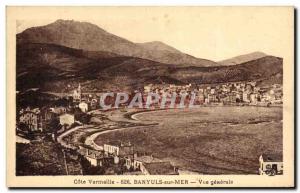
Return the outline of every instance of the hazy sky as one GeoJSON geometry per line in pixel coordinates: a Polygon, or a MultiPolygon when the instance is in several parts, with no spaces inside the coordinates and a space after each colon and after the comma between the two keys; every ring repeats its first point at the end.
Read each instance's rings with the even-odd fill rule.
{"type": "Polygon", "coordinates": [[[280,56],[284,47],[290,45],[293,35],[292,31],[293,23],[293,9],[289,8],[278,8],[256,7],[248,8],[234,7],[236,8],[228,7],[225,9],[221,7],[160,7],[125,7],[121,8],[115,7],[103,7],[83,8],[79,7],[65,10],[62,6],[61,8],[48,8],[47,11],[39,11],[37,14],[28,16],[24,13],[24,20],[18,20],[17,25],[17,32],[20,32],[29,27],[36,26],[45,25],[59,19],[71,19],[79,21],[87,21],[95,24],[109,32],[134,42],[161,41],[183,52],[200,58],[204,58],[217,61],[244,54],[256,51],[261,51],[271,55],[280,56]]]}

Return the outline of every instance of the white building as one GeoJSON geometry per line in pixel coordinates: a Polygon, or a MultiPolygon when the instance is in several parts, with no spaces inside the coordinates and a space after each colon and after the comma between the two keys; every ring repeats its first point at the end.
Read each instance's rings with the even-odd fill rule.
{"type": "Polygon", "coordinates": [[[144,92],[147,93],[151,92],[152,88],[153,85],[151,84],[144,86],[144,92]]]}
{"type": "Polygon", "coordinates": [[[250,95],[246,92],[244,92],[243,95],[243,102],[250,102],[250,95]]]}
{"type": "Polygon", "coordinates": [[[99,151],[94,150],[82,147],[83,146],[79,146],[79,148],[78,152],[82,155],[89,161],[92,166],[103,166],[103,161],[104,157],[103,153],[102,153],[99,151]]]}
{"type": "Polygon", "coordinates": [[[42,120],[40,110],[41,109],[37,108],[32,109],[28,107],[25,109],[21,109],[19,113],[19,124],[23,124],[27,126],[29,130],[34,131],[42,131],[43,129],[42,124],[42,120]]]}
{"type": "Polygon", "coordinates": [[[61,114],[63,114],[67,112],[67,109],[66,108],[61,106],[62,107],[53,107],[49,108],[50,112],[60,115],[61,114]]]}
{"type": "Polygon", "coordinates": [[[120,149],[119,144],[113,143],[109,143],[111,144],[104,144],[103,149],[105,153],[112,154],[118,156],[119,154],[120,149]]]}
{"type": "Polygon", "coordinates": [[[162,161],[152,156],[140,156],[138,157],[134,156],[133,165],[133,169],[141,171],[142,174],[147,175],[178,175],[178,172],[176,168],[169,162],[162,161]]]}
{"type": "Polygon", "coordinates": [[[81,100],[81,87],[80,82],[78,88],[73,91],[73,96],[72,94],[73,98],[73,101],[78,102],[82,101],[81,100]]]}
{"type": "Polygon", "coordinates": [[[158,159],[153,157],[152,155],[150,156],[145,155],[143,156],[138,156],[140,157],[135,156],[133,162],[133,167],[136,171],[138,169],[142,171],[144,167],[143,166],[144,164],[153,162],[157,162],[162,161],[158,159]]]}
{"type": "Polygon", "coordinates": [[[29,144],[31,141],[25,138],[18,135],[16,135],[16,143],[18,143],[29,144]]]}
{"type": "Polygon", "coordinates": [[[105,153],[118,156],[124,157],[129,155],[133,155],[133,145],[129,142],[113,141],[108,143],[107,143],[103,145],[103,149],[105,153]]]}
{"type": "Polygon", "coordinates": [[[254,93],[250,94],[250,102],[255,104],[256,103],[257,103],[258,94],[254,93]]]}
{"type": "Polygon", "coordinates": [[[79,108],[82,112],[87,112],[88,110],[88,104],[84,102],[81,102],[81,104],[80,102],[78,106],[79,108]]]}
{"type": "Polygon", "coordinates": [[[75,121],[74,115],[66,113],[64,114],[63,114],[59,116],[59,120],[61,125],[68,125],[68,126],[72,125],[75,121]]]}
{"type": "Polygon", "coordinates": [[[262,175],[274,175],[283,174],[283,159],[282,154],[262,154],[259,158],[259,174],[262,175]]]}

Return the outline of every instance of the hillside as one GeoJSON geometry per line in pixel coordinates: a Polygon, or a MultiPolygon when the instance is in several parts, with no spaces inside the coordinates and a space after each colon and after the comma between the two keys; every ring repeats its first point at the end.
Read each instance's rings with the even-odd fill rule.
{"type": "Polygon", "coordinates": [[[79,22],[71,20],[57,20],[56,22],[43,26],[30,28],[17,35],[17,43],[40,43],[55,44],[72,48],[85,50],[88,51],[101,51],[114,53],[118,55],[128,56],[152,60],[162,63],[175,64],[182,66],[214,66],[218,64],[215,62],[190,56],[162,43],[155,42],[143,44],[137,44],[115,35],[108,32],[93,24],[86,22],[79,22]],[[168,47],[168,49],[156,49],[162,47],[168,47]]]}
{"type": "Polygon", "coordinates": [[[151,41],[153,42],[137,43],[137,44],[144,48],[148,50],[152,50],[163,51],[171,53],[181,53],[180,51],[172,47],[167,45],[162,42],[158,41],[151,41]]]}
{"type": "Polygon", "coordinates": [[[256,60],[260,58],[262,58],[268,55],[264,54],[266,53],[258,52],[255,52],[247,54],[237,56],[232,58],[217,62],[221,65],[226,66],[240,64],[254,60],[256,60]]]}
{"type": "Polygon", "coordinates": [[[71,89],[77,87],[79,82],[87,85],[91,90],[114,89],[126,88],[130,89],[134,86],[143,84],[143,81],[151,80],[157,78],[156,76],[163,75],[171,65],[167,64],[163,64],[149,60],[138,58],[129,57],[114,55],[104,52],[93,52],[74,49],[52,44],[17,44],[17,90],[21,91],[30,88],[40,88],[44,91],[62,91],[71,89]]]}
{"type": "Polygon", "coordinates": [[[85,90],[94,91],[109,91],[141,89],[145,84],[152,83],[163,83],[186,84],[190,83],[207,84],[248,80],[265,80],[271,82],[282,82],[282,59],[274,56],[267,56],[241,64],[232,66],[202,67],[179,67],[176,65],[166,64],[139,58],[125,56],[121,56],[107,52],[85,51],[52,44],[17,44],[17,90],[23,91],[29,88],[39,88],[43,91],[64,92],[68,92],[72,89],[78,86],[79,81],[82,84],[85,90]]]}
{"type": "Polygon", "coordinates": [[[172,75],[173,78],[179,79],[185,82],[193,82],[199,84],[206,84],[215,83],[230,82],[250,80],[266,80],[271,79],[274,81],[269,84],[276,83],[282,83],[282,74],[283,70],[282,63],[283,62],[282,58],[271,56],[265,56],[265,57],[254,60],[240,64],[231,66],[225,66],[202,68],[197,68],[193,67],[183,68],[176,70],[172,75]]]}

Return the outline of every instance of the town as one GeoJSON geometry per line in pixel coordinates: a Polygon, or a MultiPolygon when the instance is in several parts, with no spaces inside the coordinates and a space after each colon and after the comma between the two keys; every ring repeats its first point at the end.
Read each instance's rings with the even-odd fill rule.
{"type": "MultiPolygon", "coordinates": [[[[29,106],[17,109],[17,125],[16,132],[17,144],[23,148],[28,145],[48,148],[48,145],[54,145],[58,150],[58,154],[63,156],[61,174],[74,175],[111,175],[115,174],[130,175],[179,175],[179,168],[168,161],[161,160],[146,152],[138,152],[130,141],[111,141],[100,146],[93,146],[84,144],[76,145],[69,143],[65,134],[75,128],[82,127],[89,124],[94,111],[102,111],[100,103],[101,93],[83,92],[84,88],[79,84],[77,88],[73,89],[67,96],[60,97],[56,97],[53,103],[43,106],[29,106]],[[44,146],[39,146],[40,142],[44,146]]],[[[242,82],[226,83],[210,85],[197,85],[189,84],[185,85],[165,84],[151,84],[145,85],[141,92],[143,104],[147,101],[147,97],[149,93],[155,93],[161,96],[169,96],[176,92],[178,95],[195,93],[197,97],[193,103],[202,106],[222,106],[230,105],[247,106],[278,106],[282,105],[282,85],[278,84],[262,87],[258,86],[256,82],[252,81],[250,82],[242,82]]],[[[105,103],[112,104],[115,102],[117,94],[105,99],[105,103]]],[[[161,98],[151,105],[151,109],[160,108],[156,105],[163,99],[161,98]]],[[[125,101],[120,108],[126,109],[129,102],[125,101]]],[[[139,91],[137,90],[131,94],[129,98],[133,98],[133,95],[139,91]]],[[[26,175],[26,172],[20,172],[19,175],[26,175]]],[[[165,108],[170,107],[170,100],[169,102],[165,108]]],[[[144,106],[137,106],[136,108],[144,108],[144,106]]],[[[185,98],[188,102],[189,97],[185,98]]]]}
{"type": "Polygon", "coordinates": [[[213,104],[218,105],[232,105],[236,104],[241,105],[269,105],[282,104],[282,95],[283,97],[282,89],[282,85],[278,84],[274,84],[270,86],[259,87],[255,81],[249,82],[240,82],[220,84],[210,85],[207,86],[203,85],[193,85],[191,84],[180,86],[172,84],[168,85],[162,84],[155,85],[151,84],[144,86],[144,93],[154,92],[162,95],[175,93],[180,94],[186,94],[188,95],[193,92],[197,97],[195,101],[196,104],[205,105],[213,104]]]}

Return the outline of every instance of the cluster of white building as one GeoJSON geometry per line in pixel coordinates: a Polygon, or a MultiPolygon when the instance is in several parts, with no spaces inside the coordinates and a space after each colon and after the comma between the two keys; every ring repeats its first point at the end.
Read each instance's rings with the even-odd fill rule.
{"type": "Polygon", "coordinates": [[[82,100],[81,93],[81,86],[80,86],[74,90],[73,97],[73,104],[68,106],[55,106],[40,108],[32,108],[28,107],[24,109],[20,109],[17,115],[17,128],[18,130],[25,126],[29,131],[34,132],[39,131],[43,131],[47,124],[54,119],[58,119],[60,125],[67,127],[71,126],[72,124],[76,122],[75,109],[79,109],[83,113],[89,112],[89,107],[88,103],[82,100]]]}
{"type": "Polygon", "coordinates": [[[141,175],[178,175],[178,169],[172,165],[169,161],[163,161],[159,159],[155,158],[151,155],[144,154],[140,155],[136,152],[134,152],[134,146],[130,142],[126,143],[115,141],[116,142],[111,142],[103,144],[103,150],[94,150],[84,147],[80,147],[78,151],[83,156],[89,161],[91,165],[96,166],[105,166],[113,164],[118,165],[121,167],[124,167],[128,170],[124,173],[130,174],[141,175]]]}
{"type": "Polygon", "coordinates": [[[282,91],[282,85],[278,84],[274,84],[270,86],[261,87],[256,85],[258,84],[253,81],[249,82],[244,82],[226,83],[210,85],[194,85],[190,84],[186,85],[162,84],[151,84],[144,86],[144,93],[145,97],[149,92],[160,94],[160,95],[176,93],[179,94],[188,94],[195,93],[197,97],[196,99],[196,103],[199,104],[222,103],[223,104],[246,103],[256,105],[261,103],[280,104],[282,103],[283,92],[282,91]]]}

